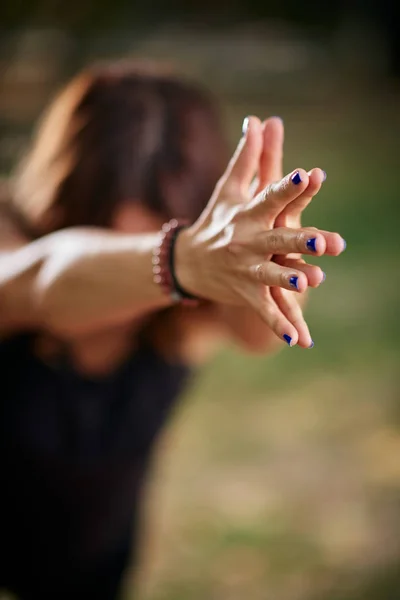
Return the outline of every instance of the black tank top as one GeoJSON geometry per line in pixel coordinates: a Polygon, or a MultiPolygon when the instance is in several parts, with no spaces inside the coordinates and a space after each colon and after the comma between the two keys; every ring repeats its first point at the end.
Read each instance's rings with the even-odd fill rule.
{"type": "Polygon", "coordinates": [[[81,590],[86,576],[87,591],[95,590],[88,584],[91,574],[101,581],[101,570],[116,561],[120,572],[128,559],[132,538],[136,531],[141,490],[155,440],[187,378],[188,370],[184,366],[167,364],[152,348],[144,344],[111,376],[93,379],[78,374],[66,366],[49,366],[39,360],[32,351],[32,336],[22,335],[0,343],[0,489],[0,584],[18,590],[27,590],[26,597],[36,588],[46,598],[46,581],[52,578],[75,598],[80,597],[71,582],[76,581],[81,590]]]}

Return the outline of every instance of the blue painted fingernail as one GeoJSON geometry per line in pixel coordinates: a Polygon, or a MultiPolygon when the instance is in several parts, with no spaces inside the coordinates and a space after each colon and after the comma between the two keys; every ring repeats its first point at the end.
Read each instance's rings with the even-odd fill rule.
{"type": "Polygon", "coordinates": [[[287,343],[289,346],[290,348],[292,340],[292,339],[289,335],[285,334],[284,333],[283,338],[287,343]]]}
{"type": "Polygon", "coordinates": [[[322,272],[323,277],[321,283],[325,281],[326,279],[326,273],[324,272],[322,272]]]}
{"type": "Polygon", "coordinates": [[[322,173],[323,171],[323,181],[325,181],[327,177],[327,174],[323,169],[322,173]]]}
{"type": "Polygon", "coordinates": [[[294,184],[297,185],[300,183],[301,183],[302,180],[300,175],[299,172],[296,172],[292,177],[291,179],[294,184]]]}
{"type": "Polygon", "coordinates": [[[307,240],[306,245],[307,249],[313,252],[316,252],[316,238],[311,238],[307,240]]]}
{"type": "Polygon", "coordinates": [[[242,127],[242,136],[243,138],[246,134],[249,126],[249,117],[246,117],[243,122],[242,127]]]}
{"type": "Polygon", "coordinates": [[[347,247],[347,244],[345,240],[342,238],[343,244],[343,249],[344,251],[347,247]]]}
{"type": "Polygon", "coordinates": [[[313,340],[312,339],[310,346],[307,348],[312,349],[314,346],[315,345],[313,340]]]}
{"type": "Polygon", "coordinates": [[[290,286],[298,290],[298,277],[296,276],[291,276],[289,280],[290,286]]]}

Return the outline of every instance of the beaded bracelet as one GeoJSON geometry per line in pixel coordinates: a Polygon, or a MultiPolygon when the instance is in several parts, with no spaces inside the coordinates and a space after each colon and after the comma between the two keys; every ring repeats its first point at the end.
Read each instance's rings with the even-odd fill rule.
{"type": "Polygon", "coordinates": [[[152,263],[153,281],[162,288],[163,292],[171,297],[174,302],[180,302],[185,305],[196,306],[199,302],[199,298],[192,295],[182,288],[177,280],[175,272],[175,246],[176,240],[180,231],[187,226],[187,223],[173,219],[163,225],[160,234],[160,242],[153,250],[152,263]]]}

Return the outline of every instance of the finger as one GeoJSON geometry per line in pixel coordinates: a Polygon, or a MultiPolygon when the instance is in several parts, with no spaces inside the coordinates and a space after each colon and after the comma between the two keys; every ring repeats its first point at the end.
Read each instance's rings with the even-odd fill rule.
{"type": "Polygon", "coordinates": [[[272,297],[271,292],[272,288],[267,288],[263,286],[259,287],[260,292],[257,296],[253,295],[248,300],[249,303],[273,332],[276,334],[279,339],[283,341],[291,347],[297,344],[298,338],[298,334],[297,330],[278,307],[272,297]]]}
{"type": "Polygon", "coordinates": [[[303,315],[302,309],[298,303],[296,296],[285,290],[277,287],[271,288],[271,295],[280,311],[288,320],[296,330],[298,335],[298,346],[305,348],[312,348],[314,344],[308,327],[303,315]]]}
{"type": "Polygon", "coordinates": [[[282,119],[278,117],[271,117],[262,123],[263,133],[263,147],[259,165],[258,184],[256,191],[257,194],[263,190],[269,183],[280,180],[283,176],[282,168],[284,136],[284,127],[282,119]]]}
{"type": "Polygon", "coordinates": [[[272,261],[265,261],[250,267],[249,272],[251,279],[266,286],[278,286],[295,292],[302,293],[307,289],[308,285],[307,277],[301,270],[282,266],[272,261]]]}
{"type": "Polygon", "coordinates": [[[300,259],[292,259],[285,256],[276,256],[273,260],[278,264],[286,267],[290,269],[296,269],[302,272],[306,275],[308,281],[308,285],[314,288],[318,286],[325,281],[326,275],[319,266],[307,264],[304,260],[300,259]]]}
{"type": "Polygon", "coordinates": [[[305,191],[308,186],[309,180],[307,173],[302,169],[297,169],[283,178],[278,182],[269,185],[249,203],[248,210],[252,211],[255,217],[262,219],[268,227],[272,227],[275,223],[276,218],[285,208],[305,191]]]}
{"type": "Polygon", "coordinates": [[[278,227],[283,226],[292,227],[296,227],[300,226],[300,218],[302,213],[310,203],[315,195],[319,192],[323,183],[326,178],[326,173],[318,167],[308,172],[308,186],[303,193],[294,199],[291,203],[287,205],[277,217],[275,221],[275,226],[278,227]]]}
{"type": "Polygon", "coordinates": [[[260,120],[255,116],[245,118],[243,125],[244,135],[240,141],[223,177],[225,187],[233,185],[241,191],[243,195],[247,195],[251,183],[258,171],[262,151],[263,141],[263,134],[260,120]]]}
{"type": "Polygon", "coordinates": [[[340,234],[334,232],[330,232],[325,230],[316,229],[315,227],[307,227],[302,230],[308,230],[311,236],[317,231],[324,236],[326,244],[326,249],[325,254],[331,256],[337,256],[341,254],[345,250],[347,246],[346,242],[340,234]]]}
{"type": "Polygon", "coordinates": [[[253,237],[251,244],[254,251],[263,255],[284,255],[292,253],[297,253],[321,256],[325,253],[326,247],[325,237],[319,230],[299,229],[277,228],[268,231],[264,231],[253,237]]]}

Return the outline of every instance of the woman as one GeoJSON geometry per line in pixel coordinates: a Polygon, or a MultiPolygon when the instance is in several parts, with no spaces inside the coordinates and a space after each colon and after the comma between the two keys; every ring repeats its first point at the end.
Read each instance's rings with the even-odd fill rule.
{"type": "Polygon", "coordinates": [[[169,74],[147,67],[114,66],[89,70],[71,82],[50,107],[39,128],[28,155],[16,173],[10,195],[4,201],[0,241],[1,421],[0,430],[1,510],[0,586],[15,592],[22,600],[77,598],[115,599],[137,527],[140,496],[155,440],[188,376],[188,365],[200,334],[208,330],[232,337],[249,349],[270,352],[284,341],[307,348],[313,344],[297,299],[310,286],[317,287],[325,278],[321,270],[302,261],[299,254],[338,255],[345,247],[339,234],[300,228],[300,213],[318,191],[325,176],[320,169],[298,170],[280,180],[283,128],[278,118],[262,123],[255,117],[246,120],[244,135],[221,180],[227,156],[218,116],[211,100],[200,89],[169,74]],[[256,174],[260,184],[256,195],[248,193],[256,174]],[[188,228],[174,222],[160,228],[172,218],[188,220],[188,228]],[[190,298],[197,306],[185,306],[190,298]]]}

